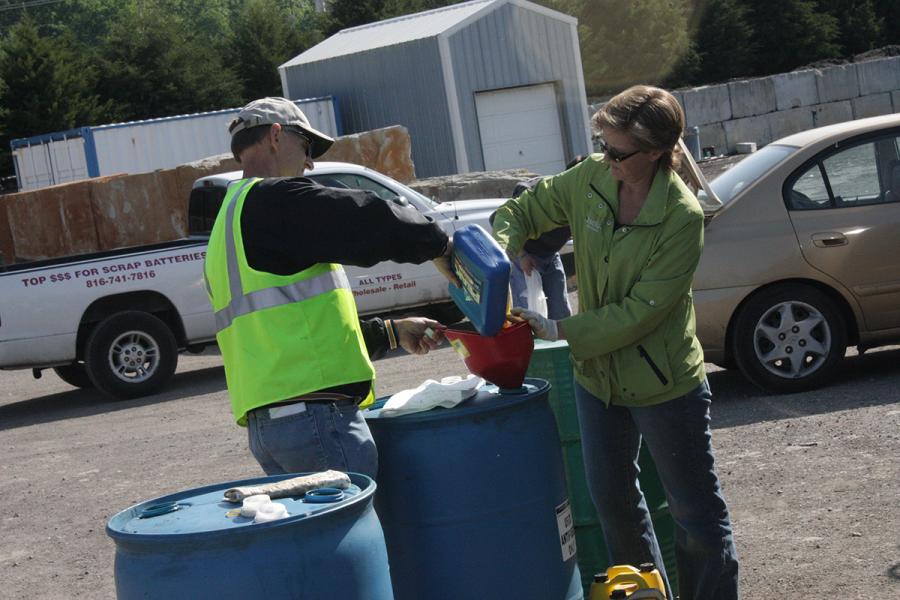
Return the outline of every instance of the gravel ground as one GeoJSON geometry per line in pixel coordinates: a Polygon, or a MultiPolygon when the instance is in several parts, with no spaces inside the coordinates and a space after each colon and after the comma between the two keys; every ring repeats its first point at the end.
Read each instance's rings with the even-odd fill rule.
{"type": "MultiPolygon", "coordinates": [[[[731,509],[742,566],[741,581],[745,598],[900,598],[900,350],[896,346],[860,357],[850,356],[836,383],[825,390],[785,396],[763,396],[734,372],[707,366],[715,397],[713,409],[714,438],[721,478],[731,509]]],[[[49,373],[35,382],[29,372],[0,372],[0,446],[6,458],[0,465],[0,488],[4,505],[0,521],[0,570],[3,574],[1,598],[114,598],[113,563],[115,547],[104,531],[106,520],[127,506],[152,497],[207,484],[262,475],[246,447],[245,433],[231,422],[219,356],[185,356],[172,385],[162,394],[138,400],[109,402],[88,391],[75,390],[49,373]]],[[[464,365],[449,348],[443,348],[425,357],[396,356],[377,362],[380,393],[389,394],[418,384],[425,378],[464,373],[464,365]]]]}

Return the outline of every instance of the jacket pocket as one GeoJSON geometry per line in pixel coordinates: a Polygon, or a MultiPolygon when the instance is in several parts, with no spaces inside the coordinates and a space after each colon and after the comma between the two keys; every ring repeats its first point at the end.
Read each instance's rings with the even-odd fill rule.
{"type": "Polygon", "coordinates": [[[639,354],[647,363],[653,371],[654,373],[663,385],[668,385],[668,380],[653,360],[651,356],[640,343],[637,348],[639,354]]]}
{"type": "Polygon", "coordinates": [[[619,389],[619,395],[626,401],[638,402],[664,393],[674,387],[671,365],[665,344],[659,332],[655,332],[639,342],[616,351],[616,379],[619,389]]]}

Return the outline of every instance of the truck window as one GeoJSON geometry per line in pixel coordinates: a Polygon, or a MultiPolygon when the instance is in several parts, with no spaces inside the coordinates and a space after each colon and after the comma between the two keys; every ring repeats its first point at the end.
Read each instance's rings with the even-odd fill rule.
{"type": "Polygon", "coordinates": [[[189,205],[189,235],[210,235],[216,218],[226,193],[226,188],[212,186],[192,189],[189,205]]]}
{"type": "Polygon", "coordinates": [[[383,185],[367,177],[350,173],[334,173],[330,174],[312,175],[309,178],[327,187],[346,188],[364,190],[373,192],[383,199],[390,201],[397,201],[399,197],[397,193],[383,185]]]}

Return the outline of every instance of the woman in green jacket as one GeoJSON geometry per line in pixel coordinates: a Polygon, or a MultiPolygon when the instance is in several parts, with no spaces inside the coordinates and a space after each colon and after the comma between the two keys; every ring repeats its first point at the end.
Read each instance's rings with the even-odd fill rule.
{"type": "Polygon", "coordinates": [[[555,322],[525,309],[512,309],[530,323],[537,337],[548,340],[567,339],[574,365],[576,398],[588,485],[603,526],[610,564],[663,563],[644,496],[638,484],[638,454],[643,438],[658,469],[675,523],[679,590],[682,599],[730,600],[738,598],[738,566],[728,511],[715,472],[709,421],[710,391],[706,380],[702,350],[696,337],[691,283],[703,246],[703,213],[695,197],[675,172],[679,159],[677,143],[685,124],[683,111],[673,95],[659,88],[637,85],[612,98],[592,119],[602,136],[603,151],[560,175],[544,179],[534,190],[506,203],[497,213],[494,224],[495,237],[511,256],[518,256],[525,242],[559,226],[570,225],[575,245],[579,314],[555,322]]]}

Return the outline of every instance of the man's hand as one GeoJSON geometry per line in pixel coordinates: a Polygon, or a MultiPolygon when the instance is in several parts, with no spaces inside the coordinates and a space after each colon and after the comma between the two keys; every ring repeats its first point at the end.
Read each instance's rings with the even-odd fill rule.
{"type": "Polygon", "coordinates": [[[528,322],[534,333],[537,338],[549,341],[557,341],[559,339],[559,330],[556,321],[544,317],[538,313],[533,311],[518,307],[513,307],[510,312],[513,315],[521,318],[528,322]]]}
{"type": "Polygon", "coordinates": [[[399,345],[405,350],[411,354],[423,355],[436,348],[443,342],[445,326],[438,322],[430,319],[419,317],[412,317],[392,321],[397,332],[399,345]]]}
{"type": "Polygon", "coordinates": [[[452,242],[452,238],[449,238],[447,244],[445,251],[443,255],[432,260],[435,267],[448,281],[457,287],[461,287],[461,282],[454,272],[452,268],[451,258],[453,245],[452,242]]]}
{"type": "Polygon", "coordinates": [[[521,253],[518,258],[518,263],[520,268],[526,276],[530,276],[533,270],[536,266],[536,262],[531,255],[526,253],[521,253]]]}

